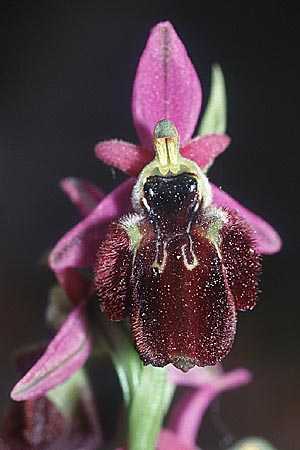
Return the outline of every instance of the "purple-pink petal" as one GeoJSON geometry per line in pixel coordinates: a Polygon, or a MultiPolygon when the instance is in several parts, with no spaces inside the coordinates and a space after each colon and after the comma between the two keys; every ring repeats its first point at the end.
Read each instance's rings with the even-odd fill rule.
{"type": "Polygon", "coordinates": [[[236,211],[250,225],[253,230],[253,236],[256,243],[256,248],[259,253],[264,254],[272,254],[278,252],[281,248],[282,243],[279,235],[266,221],[240,204],[228,194],[211,183],[213,195],[213,202],[218,206],[227,207],[236,211]]]}
{"type": "Polygon", "coordinates": [[[201,106],[202,93],[198,77],[184,46],[170,22],[161,22],[152,29],[151,33],[139,62],[133,88],[132,109],[133,119],[141,144],[146,148],[152,150],[152,135],[155,124],[162,119],[169,119],[176,125],[183,145],[191,138],[197,122],[201,106]]]}
{"type": "Polygon", "coordinates": [[[222,153],[228,146],[230,142],[230,138],[226,135],[220,134],[210,134],[212,135],[201,136],[194,138],[181,149],[181,153],[184,157],[192,160],[196,162],[203,170],[207,170],[213,163],[216,157],[222,153]]]}
{"type": "MultiPolygon", "coordinates": [[[[137,176],[145,166],[154,158],[150,152],[143,148],[127,142],[118,140],[111,140],[98,143],[95,148],[96,156],[105,163],[114,167],[132,176],[137,176]]],[[[228,136],[220,134],[213,134],[194,138],[181,149],[182,156],[194,160],[202,169],[207,170],[211,165],[216,157],[224,151],[228,146],[231,140],[228,136]]]]}
{"type": "Polygon", "coordinates": [[[81,213],[84,216],[88,215],[98,204],[104,197],[105,195],[100,189],[91,183],[85,180],[78,178],[73,177],[69,177],[61,180],[60,185],[62,189],[78,209],[81,213]]]}
{"type": "Polygon", "coordinates": [[[97,250],[100,242],[104,236],[108,225],[130,209],[130,196],[135,180],[130,178],[120,185],[104,198],[96,208],[84,219],[61,238],[52,251],[49,258],[50,267],[57,273],[71,267],[76,268],[90,267],[94,265],[97,250]]]}
{"type": "Polygon", "coordinates": [[[36,363],[16,385],[11,393],[11,398],[18,401],[25,400],[39,397],[45,394],[49,390],[62,383],[84,365],[91,351],[91,344],[87,328],[85,313],[85,301],[76,307],[66,320],[54,338],[50,343],[42,357],[36,363]]]}
{"type": "Polygon", "coordinates": [[[244,369],[236,369],[234,371],[221,375],[211,382],[206,385],[184,395],[176,404],[172,410],[169,420],[168,427],[173,430],[179,440],[186,446],[192,446],[195,444],[199,428],[200,428],[202,419],[206,410],[215,397],[224,391],[236,388],[244,384],[247,384],[251,379],[250,373],[244,369]]]}
{"type": "Polygon", "coordinates": [[[145,166],[147,164],[153,159],[153,155],[147,150],[143,148],[127,142],[119,140],[111,140],[98,143],[95,148],[96,156],[105,163],[118,169],[132,176],[137,176],[145,166]]]}

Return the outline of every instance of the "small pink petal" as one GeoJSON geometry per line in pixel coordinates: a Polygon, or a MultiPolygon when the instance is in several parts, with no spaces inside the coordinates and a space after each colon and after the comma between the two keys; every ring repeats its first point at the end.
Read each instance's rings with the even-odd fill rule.
{"type": "Polygon", "coordinates": [[[212,135],[199,136],[191,140],[181,151],[182,156],[183,156],[194,161],[203,169],[208,169],[212,164],[217,156],[226,150],[230,142],[230,138],[226,135],[220,134],[210,134],[212,135]]]}
{"type": "Polygon", "coordinates": [[[256,243],[256,250],[262,254],[272,254],[278,252],[281,248],[281,240],[277,232],[263,219],[240,204],[228,194],[215,186],[216,185],[211,184],[213,195],[213,202],[218,206],[227,207],[236,211],[250,225],[254,232],[253,236],[256,243]]]}
{"type": "Polygon", "coordinates": [[[182,143],[184,144],[190,139],[196,125],[200,111],[202,95],[200,83],[195,70],[188,56],[184,46],[170,22],[161,22],[152,29],[151,33],[139,62],[133,88],[132,109],[133,119],[141,144],[148,149],[152,149],[152,135],[155,124],[162,119],[169,119],[176,125],[182,143]]]}
{"type": "Polygon", "coordinates": [[[149,151],[130,143],[118,140],[111,140],[98,143],[95,148],[96,156],[105,163],[118,169],[132,176],[138,175],[145,165],[149,163],[152,159],[152,155],[149,151]]]}
{"type": "Polygon", "coordinates": [[[88,215],[98,204],[104,197],[105,195],[100,189],[91,183],[87,181],[78,178],[72,177],[68,177],[60,181],[60,185],[62,189],[68,196],[81,213],[84,216],[88,215]]]}
{"type": "Polygon", "coordinates": [[[83,220],[63,236],[51,252],[49,258],[49,265],[56,273],[72,267],[75,268],[89,267],[94,264],[99,243],[104,236],[108,225],[114,220],[119,217],[130,209],[130,196],[135,179],[130,178],[120,185],[104,198],[104,200],[83,220]]]}
{"type": "Polygon", "coordinates": [[[166,429],[162,429],[159,435],[157,447],[157,450],[196,450],[196,446],[194,445],[185,445],[178,437],[175,433],[170,430],[166,429]]]}
{"type": "Polygon", "coordinates": [[[243,369],[237,369],[225,374],[221,375],[207,385],[186,394],[180,399],[172,410],[169,420],[168,428],[172,429],[178,438],[183,444],[191,446],[195,444],[199,428],[206,410],[215,397],[226,390],[234,389],[242,385],[249,383],[251,376],[247,370],[243,369]]]}
{"type": "Polygon", "coordinates": [[[84,365],[91,351],[91,344],[88,334],[85,316],[85,301],[73,310],[49,345],[41,358],[37,362],[16,385],[11,393],[11,398],[18,401],[31,399],[39,397],[45,394],[49,390],[62,383],[84,365]]]}

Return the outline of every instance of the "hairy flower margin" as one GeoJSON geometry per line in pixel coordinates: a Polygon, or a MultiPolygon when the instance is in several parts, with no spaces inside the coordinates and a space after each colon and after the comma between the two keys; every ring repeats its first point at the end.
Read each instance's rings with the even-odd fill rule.
{"type": "MultiPolygon", "coordinates": [[[[49,264],[74,307],[43,355],[14,388],[11,395],[14,400],[30,400],[39,398],[66,381],[84,365],[92,351],[93,346],[89,323],[86,313],[86,305],[94,290],[92,281],[83,275],[81,269],[93,269],[99,244],[104,237],[109,224],[131,210],[131,192],[140,171],[153,157],[151,138],[154,126],[162,117],[172,120],[178,128],[182,144],[182,155],[196,162],[203,170],[207,171],[216,157],[228,147],[230,140],[225,134],[224,93],[222,74],[218,67],[214,67],[210,100],[199,130],[200,136],[191,139],[200,113],[202,94],[199,79],[182,43],[169,22],[159,24],[153,28],[139,63],[133,89],[132,108],[133,119],[140,141],[139,146],[124,141],[114,140],[99,143],[96,147],[96,156],[105,162],[127,173],[131,177],[106,196],[96,187],[85,181],[72,178],[62,180],[62,187],[84,216],[83,220],[65,235],[56,245],[49,256],[49,264]]],[[[213,203],[218,206],[227,207],[236,211],[251,226],[258,253],[269,254],[277,252],[281,246],[280,238],[274,229],[261,218],[242,206],[222,190],[212,185],[213,203]]],[[[188,384],[190,374],[182,375],[176,384],[188,384]]],[[[126,382],[119,371],[119,377],[124,391],[126,382]]],[[[186,448],[194,448],[194,437],[186,448]]],[[[200,373],[204,370],[195,368],[200,373]]],[[[135,448],[132,443],[130,450],[135,448]]]]}

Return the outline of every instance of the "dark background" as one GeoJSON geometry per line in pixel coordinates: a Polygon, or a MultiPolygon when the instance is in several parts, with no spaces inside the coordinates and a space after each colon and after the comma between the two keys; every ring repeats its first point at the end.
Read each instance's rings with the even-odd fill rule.
{"type": "Polygon", "coordinates": [[[236,436],[255,435],[265,436],[281,450],[296,450],[300,448],[299,424],[300,402],[299,377],[300,312],[298,255],[299,229],[298,213],[299,121],[299,47],[297,30],[300,17],[298,11],[280,1],[257,6],[252,3],[198,1],[196,6],[187,1],[135,2],[97,1],[1,2],[0,17],[0,131],[0,322],[1,406],[8,401],[8,393],[16,378],[11,355],[14,349],[48,335],[43,319],[48,289],[54,278],[41,264],[42,255],[66,231],[80,219],[58,187],[58,180],[67,175],[86,177],[110,191],[121,178],[94,158],[93,147],[97,141],[114,136],[136,142],[130,111],[131,88],[138,59],[150,29],[157,21],[170,19],[186,45],[201,79],[206,102],[209,89],[211,63],[221,63],[225,75],[229,102],[228,132],[232,138],[230,149],[219,158],[209,176],[253,210],[261,214],[275,226],[283,238],[284,246],[280,254],[264,258],[261,301],[253,312],[241,314],[235,346],[224,364],[228,368],[244,365],[254,372],[254,381],[251,386],[225,395],[221,405],[223,419],[236,436]]]}

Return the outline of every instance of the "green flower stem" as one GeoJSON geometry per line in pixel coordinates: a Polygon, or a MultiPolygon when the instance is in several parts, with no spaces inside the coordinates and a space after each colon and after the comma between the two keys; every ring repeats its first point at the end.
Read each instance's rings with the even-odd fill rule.
{"type": "Polygon", "coordinates": [[[114,350],[111,354],[112,359],[116,369],[123,392],[124,400],[128,407],[134,394],[135,390],[139,384],[142,367],[142,363],[133,346],[128,336],[124,333],[120,333],[118,329],[115,334],[114,339],[119,339],[119,344],[114,350]]]}
{"type": "Polygon", "coordinates": [[[120,324],[113,323],[105,321],[102,325],[102,331],[97,347],[109,353],[115,367],[123,393],[123,397],[127,408],[127,414],[128,420],[126,433],[122,432],[123,442],[127,441],[127,450],[155,450],[156,441],[164,418],[167,412],[176,387],[168,381],[166,368],[157,368],[150,365],[144,366],[132,344],[128,329],[120,324]]]}
{"type": "Polygon", "coordinates": [[[139,385],[136,389],[130,406],[129,421],[128,446],[128,450],[155,450],[156,441],[165,415],[167,411],[174,392],[174,386],[167,381],[167,371],[163,368],[158,368],[151,366],[145,366],[142,371],[139,385]]]}

